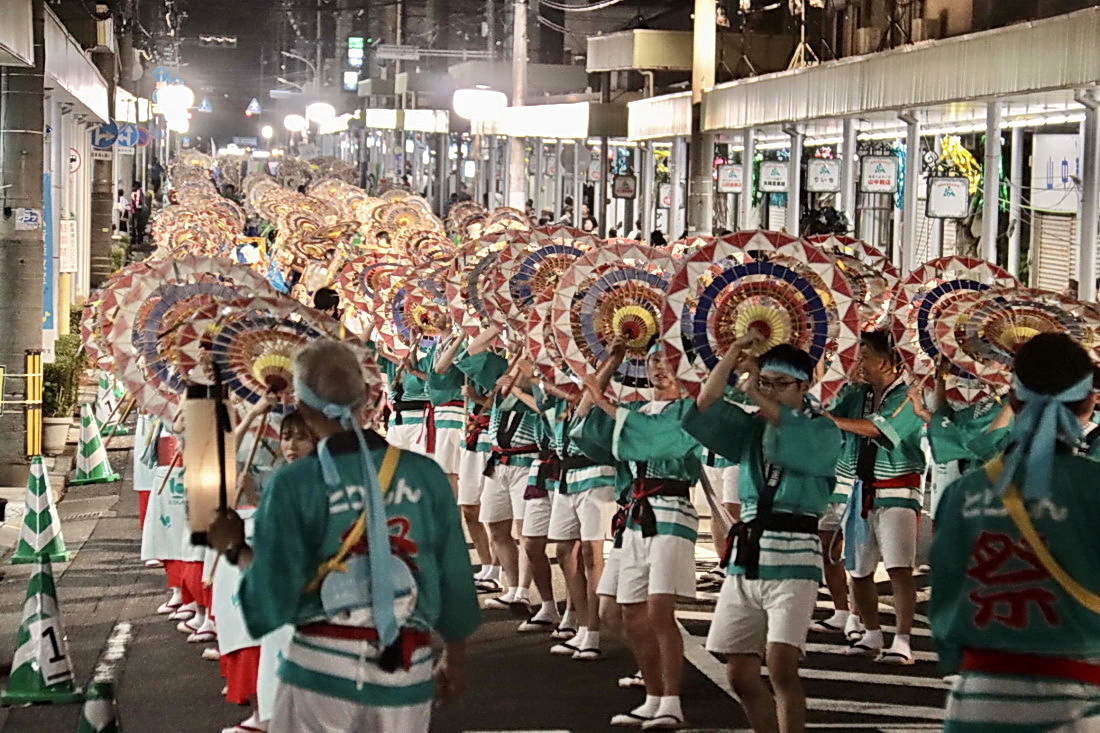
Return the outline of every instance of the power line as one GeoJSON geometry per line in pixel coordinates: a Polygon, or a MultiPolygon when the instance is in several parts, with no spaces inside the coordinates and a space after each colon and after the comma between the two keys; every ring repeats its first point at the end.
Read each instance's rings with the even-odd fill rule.
{"type": "Polygon", "coordinates": [[[567,12],[590,12],[605,9],[621,3],[625,0],[604,0],[593,5],[581,6],[575,6],[567,5],[549,0],[541,0],[540,4],[551,9],[567,12]]]}

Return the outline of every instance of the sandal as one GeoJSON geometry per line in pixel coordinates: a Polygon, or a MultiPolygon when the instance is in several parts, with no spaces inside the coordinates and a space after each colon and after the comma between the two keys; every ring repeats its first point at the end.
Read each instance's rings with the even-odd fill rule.
{"type": "Polygon", "coordinates": [[[587,648],[583,649],[580,649],[573,654],[572,659],[575,661],[599,661],[602,657],[602,653],[600,649],[596,648],[587,648]]]}
{"type": "Polygon", "coordinates": [[[492,578],[475,579],[475,589],[479,594],[488,593],[498,593],[503,591],[504,589],[500,582],[496,579],[492,578]]]}
{"type": "Polygon", "coordinates": [[[889,665],[902,666],[908,666],[914,664],[914,660],[913,655],[891,650],[881,651],[878,657],[876,657],[875,662],[889,665]]]}
{"type": "Polygon", "coordinates": [[[882,649],[866,644],[861,641],[857,641],[848,647],[846,654],[850,656],[859,656],[876,657],[882,654],[882,649]]]}
{"type": "Polygon", "coordinates": [[[564,627],[559,625],[551,634],[551,638],[558,640],[569,640],[576,636],[577,630],[570,627],[564,627]]]}
{"type": "Polygon", "coordinates": [[[684,722],[683,718],[669,714],[663,714],[651,718],[642,724],[642,730],[674,730],[684,727],[684,722]]]}
{"type": "Polygon", "coordinates": [[[811,631],[822,633],[836,633],[843,632],[844,628],[841,626],[830,623],[827,618],[822,620],[814,621],[810,626],[811,631]]]}
{"type": "Polygon", "coordinates": [[[621,727],[641,727],[652,718],[631,712],[619,714],[613,716],[610,721],[610,726],[621,727]]]}
{"type": "Polygon", "coordinates": [[[519,625],[517,631],[522,633],[533,632],[544,632],[556,628],[558,620],[547,620],[535,618],[530,618],[519,625]]]}
{"type": "Polygon", "coordinates": [[[640,671],[631,676],[620,678],[617,685],[621,688],[645,688],[644,680],[641,672],[640,671]]]}
{"type": "Polygon", "coordinates": [[[554,655],[567,655],[572,656],[581,651],[580,648],[566,641],[563,642],[555,645],[550,648],[550,653],[554,655]]]}

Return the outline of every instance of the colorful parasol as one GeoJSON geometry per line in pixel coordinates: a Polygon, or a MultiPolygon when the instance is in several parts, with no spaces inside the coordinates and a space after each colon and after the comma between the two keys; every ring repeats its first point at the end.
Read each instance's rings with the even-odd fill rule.
{"type": "Polygon", "coordinates": [[[861,328],[870,329],[883,327],[888,324],[890,304],[899,280],[897,269],[884,253],[863,241],[841,235],[817,235],[808,237],[806,241],[833,255],[848,280],[856,300],[860,305],[861,328]]]}
{"type": "Polygon", "coordinates": [[[651,389],[646,364],[647,351],[652,340],[659,337],[669,279],[675,267],[675,260],[665,251],[634,243],[609,243],[584,254],[562,273],[552,304],[550,329],[567,367],[579,377],[594,374],[610,355],[610,345],[616,338],[625,341],[627,352],[622,364],[611,380],[620,402],[651,398],[651,389]]]}

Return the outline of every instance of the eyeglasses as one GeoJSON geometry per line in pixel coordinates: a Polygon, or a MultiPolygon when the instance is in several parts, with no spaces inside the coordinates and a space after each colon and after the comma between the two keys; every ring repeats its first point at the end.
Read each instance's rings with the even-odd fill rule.
{"type": "Polygon", "coordinates": [[[781,379],[775,380],[762,378],[758,378],[758,388],[761,390],[773,390],[780,391],[799,383],[798,380],[790,379],[781,379]]]}

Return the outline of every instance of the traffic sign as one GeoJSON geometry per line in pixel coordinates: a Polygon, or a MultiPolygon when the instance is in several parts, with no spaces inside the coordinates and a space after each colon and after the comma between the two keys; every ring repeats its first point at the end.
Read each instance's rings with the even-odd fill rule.
{"type": "Polygon", "coordinates": [[[152,72],[153,78],[156,83],[167,83],[171,77],[171,72],[167,67],[161,66],[156,66],[152,72]]]}
{"type": "Polygon", "coordinates": [[[103,149],[110,149],[115,143],[119,133],[117,125],[113,122],[109,122],[101,125],[92,131],[91,136],[91,143],[94,148],[103,149]]]}
{"type": "Polygon", "coordinates": [[[136,125],[127,123],[118,126],[117,131],[117,138],[116,143],[119,147],[128,148],[134,147],[137,143],[139,136],[136,125]]]}
{"type": "Polygon", "coordinates": [[[420,48],[393,44],[379,44],[376,48],[376,58],[383,60],[401,60],[416,61],[420,59],[420,48]]]}
{"type": "Polygon", "coordinates": [[[208,113],[212,113],[212,106],[208,99],[204,97],[196,109],[197,112],[208,113]]]}
{"type": "Polygon", "coordinates": [[[149,144],[151,137],[149,130],[141,125],[137,127],[138,134],[137,147],[145,147],[149,144]]]}
{"type": "Polygon", "coordinates": [[[251,116],[258,115],[262,113],[262,108],[257,99],[258,98],[252,98],[246,109],[245,115],[251,116]]]}
{"type": "Polygon", "coordinates": [[[75,174],[80,169],[82,158],[79,151],[75,148],[71,147],[69,151],[69,170],[70,174],[75,174]]]}

